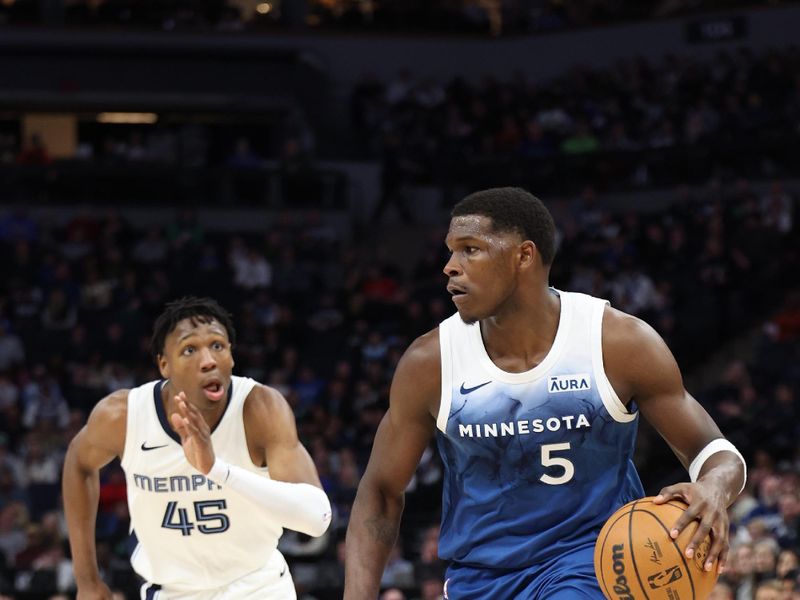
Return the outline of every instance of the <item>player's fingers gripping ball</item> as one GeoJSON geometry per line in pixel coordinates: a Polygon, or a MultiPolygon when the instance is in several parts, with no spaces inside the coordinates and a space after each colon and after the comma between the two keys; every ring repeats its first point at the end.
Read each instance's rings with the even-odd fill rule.
{"type": "Polygon", "coordinates": [[[601,530],[595,547],[594,560],[595,572],[603,594],[610,600],[704,600],[710,595],[718,576],[716,562],[711,571],[704,571],[704,564],[712,545],[708,535],[697,548],[690,560],[683,552],[697,530],[698,522],[693,520],[674,541],[669,533],[673,525],[688,505],[675,499],[660,505],[654,504],[652,496],[625,504],[609,518],[601,530]]]}

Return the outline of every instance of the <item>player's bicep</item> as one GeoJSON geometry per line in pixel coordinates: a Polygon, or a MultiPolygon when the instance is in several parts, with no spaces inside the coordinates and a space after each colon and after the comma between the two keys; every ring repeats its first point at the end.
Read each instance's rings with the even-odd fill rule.
{"type": "Polygon", "coordinates": [[[314,462],[305,448],[300,442],[295,434],[293,440],[287,439],[280,443],[272,444],[267,450],[267,464],[270,476],[274,480],[292,483],[307,483],[322,488],[314,462]]]}
{"type": "Polygon", "coordinates": [[[402,494],[411,479],[422,456],[433,434],[433,422],[427,423],[415,421],[399,421],[393,413],[391,406],[379,425],[375,438],[370,459],[364,476],[387,494],[396,496],[402,494]]]}
{"type": "Polygon", "coordinates": [[[434,331],[415,341],[398,364],[393,379],[390,394],[390,406],[376,433],[371,455],[365,474],[365,479],[389,495],[398,495],[402,493],[413,475],[420,459],[435,432],[435,422],[430,408],[438,406],[441,384],[438,332],[434,331]]]}
{"type": "Polygon", "coordinates": [[[629,324],[631,328],[630,334],[635,352],[627,358],[626,367],[633,393],[633,397],[643,416],[660,434],[687,468],[694,456],[712,440],[722,436],[717,426],[705,410],[685,389],[679,367],[673,355],[661,337],[646,323],[637,320],[629,324]]]}
{"type": "Polygon", "coordinates": [[[245,407],[246,436],[254,436],[258,447],[263,447],[265,460],[272,479],[289,483],[306,483],[322,488],[313,460],[298,438],[294,415],[286,399],[276,390],[263,386],[259,386],[253,389],[245,407]]]}

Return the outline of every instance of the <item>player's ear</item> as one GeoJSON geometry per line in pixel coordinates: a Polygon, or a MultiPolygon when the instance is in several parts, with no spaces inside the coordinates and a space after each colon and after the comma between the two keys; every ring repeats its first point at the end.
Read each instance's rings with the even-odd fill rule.
{"type": "Polygon", "coordinates": [[[170,375],[169,363],[166,358],[163,354],[159,354],[157,358],[158,367],[161,375],[163,379],[169,379],[170,375]]]}
{"type": "Polygon", "coordinates": [[[533,242],[525,239],[519,247],[518,253],[519,257],[518,266],[522,269],[526,269],[532,267],[535,263],[536,256],[538,255],[538,250],[533,242]]]}

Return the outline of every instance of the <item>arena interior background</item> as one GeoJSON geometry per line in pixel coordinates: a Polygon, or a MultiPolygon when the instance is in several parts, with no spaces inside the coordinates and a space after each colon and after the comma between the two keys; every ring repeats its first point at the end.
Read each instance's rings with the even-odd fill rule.
{"type": "MultiPolygon", "coordinates": [[[[733,548],[726,583],[737,599],[750,597],[757,582],[776,579],[792,599],[798,590],[800,315],[798,208],[800,165],[800,4],[791,1],[401,0],[2,0],[0,9],[0,592],[14,599],[70,598],[74,588],[59,489],[63,451],[96,402],[106,394],[156,377],[146,350],[150,325],[165,301],[184,294],[212,295],[233,312],[240,339],[235,351],[238,372],[279,388],[293,405],[302,436],[335,507],[334,525],[321,540],[288,533],[281,540],[302,599],[341,598],[344,532],[355,490],[387,399],[393,367],[410,341],[452,313],[442,274],[449,207],[469,191],[496,185],[521,185],[546,201],[559,225],[559,247],[552,284],[602,296],[653,324],[674,350],[688,386],[750,462],[749,487],[731,511],[733,548]]],[[[410,486],[400,542],[384,577],[387,598],[439,598],[444,567],[436,556],[441,467],[431,447],[410,486]]],[[[121,597],[138,598],[130,566],[124,479],[116,463],[103,471],[97,538],[102,575],[121,597]]],[[[664,442],[643,426],[636,458],[648,493],[686,477],[664,442]]]]}

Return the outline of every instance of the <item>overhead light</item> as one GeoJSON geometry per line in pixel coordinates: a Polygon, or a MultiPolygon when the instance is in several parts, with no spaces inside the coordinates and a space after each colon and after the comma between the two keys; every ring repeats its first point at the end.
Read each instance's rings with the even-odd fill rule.
{"type": "Polygon", "coordinates": [[[272,8],[273,8],[271,3],[269,2],[261,2],[263,3],[259,3],[256,7],[256,11],[260,14],[267,14],[271,12],[272,8]]]}
{"type": "Polygon", "coordinates": [[[157,122],[159,116],[155,113],[143,112],[104,112],[97,115],[97,122],[103,123],[124,124],[153,124],[157,122]]]}

